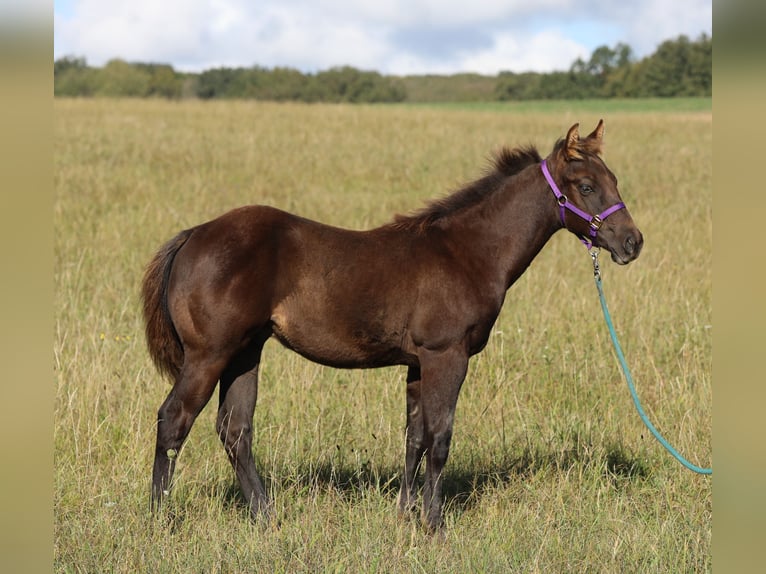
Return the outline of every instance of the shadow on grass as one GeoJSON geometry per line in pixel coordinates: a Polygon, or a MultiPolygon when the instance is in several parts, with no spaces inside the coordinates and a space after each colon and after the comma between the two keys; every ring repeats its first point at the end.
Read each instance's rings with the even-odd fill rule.
{"type": "Polygon", "coordinates": [[[486,492],[542,474],[566,475],[574,468],[579,466],[585,469],[597,469],[597,473],[614,488],[621,488],[628,484],[645,480],[651,473],[644,462],[620,445],[611,445],[597,457],[588,448],[574,448],[553,452],[536,449],[526,448],[518,454],[508,453],[502,461],[487,469],[454,469],[446,474],[444,484],[445,503],[449,504],[460,512],[465,512],[476,506],[486,492]]]}
{"type": "MultiPolygon", "coordinates": [[[[619,444],[609,446],[596,457],[588,447],[574,448],[552,452],[537,448],[514,453],[508,452],[495,463],[482,467],[461,466],[447,464],[443,487],[445,506],[460,514],[474,508],[487,492],[539,474],[566,474],[575,467],[598,468],[597,473],[615,488],[621,488],[628,484],[645,479],[651,474],[646,464],[619,444]]],[[[314,464],[308,462],[285,471],[285,476],[274,475],[266,483],[277,481],[287,488],[308,492],[317,490],[330,491],[351,503],[372,490],[392,500],[392,513],[401,484],[401,467],[376,467],[369,463],[358,466],[341,461],[326,461],[314,464]]],[[[238,506],[247,513],[247,505],[236,482],[232,481],[224,488],[223,497],[226,504],[238,506]]],[[[424,459],[419,474],[419,481],[422,487],[424,459]]]]}

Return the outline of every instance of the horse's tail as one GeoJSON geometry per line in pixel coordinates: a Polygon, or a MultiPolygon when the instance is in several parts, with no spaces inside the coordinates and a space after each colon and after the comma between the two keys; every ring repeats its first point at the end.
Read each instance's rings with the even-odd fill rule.
{"type": "Polygon", "coordinates": [[[184,358],[183,348],[177,332],[172,322],[167,302],[169,278],[175,256],[191,235],[192,230],[184,230],[162,247],[147,266],[142,284],[142,293],[146,340],[150,356],[160,373],[169,377],[175,384],[180,373],[184,358]]]}

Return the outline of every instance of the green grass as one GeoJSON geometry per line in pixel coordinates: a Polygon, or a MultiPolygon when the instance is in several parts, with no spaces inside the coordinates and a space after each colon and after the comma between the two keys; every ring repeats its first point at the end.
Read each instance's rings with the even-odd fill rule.
{"type": "Polygon", "coordinates": [[[266,345],[255,425],[255,456],[276,505],[279,529],[250,524],[231,469],[213,429],[216,399],[201,413],[179,458],[176,486],[166,511],[176,517],[168,523],[148,516],[148,502],[156,410],[170,388],[153,369],[144,346],[138,294],[143,268],[159,245],[179,230],[246,203],[267,203],[328,223],[359,229],[379,225],[479,175],[490,152],[503,144],[537,143],[543,155],[575,120],[589,131],[600,117],[606,118],[606,159],[619,178],[623,197],[647,240],[641,257],[626,268],[602,263],[607,299],[646,411],[660,431],[691,461],[707,467],[712,463],[712,114],[709,110],[640,110],[568,106],[506,114],[505,107],[337,106],[257,103],[55,100],[55,282],[54,560],[56,572],[685,572],[711,571],[712,480],[684,470],[651,438],[635,412],[603,325],[588,256],[572,235],[558,233],[511,290],[485,352],[473,358],[458,406],[453,444],[446,471],[446,540],[430,539],[417,524],[397,520],[395,501],[403,457],[404,370],[340,371],[314,365],[270,342],[266,345]]]}
{"type": "Polygon", "coordinates": [[[698,97],[677,98],[617,98],[573,100],[544,100],[501,102],[454,102],[411,104],[406,104],[444,109],[461,109],[513,113],[549,113],[558,114],[570,112],[581,113],[621,114],[631,112],[642,114],[667,112],[680,113],[712,112],[712,98],[698,97]]]}

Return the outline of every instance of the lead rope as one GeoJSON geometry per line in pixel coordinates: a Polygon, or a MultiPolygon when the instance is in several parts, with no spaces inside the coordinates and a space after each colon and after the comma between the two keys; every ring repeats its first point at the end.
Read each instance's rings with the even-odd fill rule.
{"type": "Polygon", "coordinates": [[[642,407],[635,388],[632,377],[616,334],[607,305],[604,294],[601,279],[600,268],[598,262],[598,249],[589,250],[593,263],[595,281],[599,296],[602,309],[609,333],[633,400],[638,413],[646,426],[663,447],[683,465],[690,470],[700,474],[712,475],[712,468],[702,468],[689,462],[670,445],[649,420],[642,407]]]}

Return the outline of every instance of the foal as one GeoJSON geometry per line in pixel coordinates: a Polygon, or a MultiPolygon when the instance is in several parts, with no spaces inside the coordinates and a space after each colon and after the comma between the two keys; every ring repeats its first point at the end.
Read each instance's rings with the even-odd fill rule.
{"type": "Polygon", "coordinates": [[[371,368],[406,365],[406,457],[398,504],[401,513],[413,510],[417,496],[416,473],[422,458],[426,459],[421,518],[430,531],[442,526],[442,475],[449,451],[456,403],[470,357],[483,349],[508,291],[553,234],[561,227],[610,252],[613,260],[623,265],[638,257],[644,239],[620,199],[616,179],[599,155],[604,131],[602,120],[591,134],[581,139],[576,123],[544,160],[533,147],[499,152],[489,173],[448,197],[433,202],[420,211],[370,231],[353,231],[332,227],[266,206],[245,206],[178,234],[160,249],[147,268],[142,288],[148,348],[156,366],[174,382],[159,411],[152,485],[153,508],[168,494],[178,453],[194,421],[220,381],[217,430],[254,517],[270,511],[270,503],[255,466],[252,451],[252,426],[262,348],[271,336],[309,360],[339,368],[371,368]]]}

